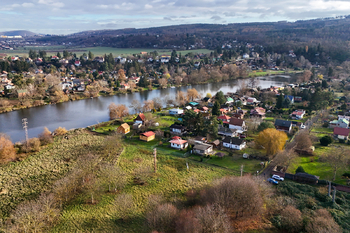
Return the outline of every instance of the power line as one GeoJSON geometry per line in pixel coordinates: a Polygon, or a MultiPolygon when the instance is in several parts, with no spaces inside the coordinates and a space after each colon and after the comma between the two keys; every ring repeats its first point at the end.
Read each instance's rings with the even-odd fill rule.
{"type": "Polygon", "coordinates": [[[22,121],[23,129],[25,130],[25,134],[27,146],[28,146],[28,123],[27,118],[23,118],[22,121]]]}

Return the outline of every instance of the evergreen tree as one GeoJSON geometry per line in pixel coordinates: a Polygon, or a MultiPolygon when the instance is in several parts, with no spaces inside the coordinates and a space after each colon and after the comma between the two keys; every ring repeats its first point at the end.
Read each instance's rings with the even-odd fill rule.
{"type": "Polygon", "coordinates": [[[283,105],[282,106],[283,102],[283,96],[284,95],[280,94],[277,99],[276,107],[277,109],[281,109],[283,105]]]}
{"type": "Polygon", "coordinates": [[[218,134],[218,124],[219,124],[216,116],[212,116],[211,119],[211,123],[209,127],[209,131],[210,135],[214,138],[217,138],[218,134]]]}
{"type": "Polygon", "coordinates": [[[219,116],[220,114],[220,105],[218,101],[215,101],[214,105],[212,109],[212,115],[214,115],[219,116]]]}

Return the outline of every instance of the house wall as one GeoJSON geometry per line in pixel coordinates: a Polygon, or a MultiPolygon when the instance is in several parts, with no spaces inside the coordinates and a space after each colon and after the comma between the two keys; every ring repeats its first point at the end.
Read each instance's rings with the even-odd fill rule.
{"type": "Polygon", "coordinates": [[[172,132],[177,133],[182,133],[181,129],[172,128],[172,132]]]}
{"type": "Polygon", "coordinates": [[[224,147],[233,149],[240,150],[244,148],[245,148],[246,144],[244,141],[244,143],[240,145],[236,145],[228,143],[225,143],[224,141],[223,145],[224,147]]]}
{"type": "Polygon", "coordinates": [[[143,124],[143,121],[137,120],[133,123],[139,124],[143,124]]]}
{"type": "Polygon", "coordinates": [[[229,128],[231,129],[235,129],[243,131],[243,130],[242,126],[231,125],[230,123],[229,128]]]}
{"type": "Polygon", "coordinates": [[[147,136],[140,135],[140,140],[147,141],[147,142],[153,140],[155,137],[155,135],[149,136],[151,137],[145,137],[147,136]]]}

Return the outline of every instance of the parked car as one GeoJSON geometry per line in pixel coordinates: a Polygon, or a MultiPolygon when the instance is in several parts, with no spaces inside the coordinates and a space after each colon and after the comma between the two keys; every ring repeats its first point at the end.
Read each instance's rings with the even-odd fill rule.
{"type": "Polygon", "coordinates": [[[300,128],[302,129],[306,129],[306,126],[305,125],[301,125],[300,128]]]}
{"type": "Polygon", "coordinates": [[[276,180],[283,181],[284,181],[284,178],[277,175],[273,175],[272,178],[276,180]]]}
{"type": "Polygon", "coordinates": [[[271,178],[269,178],[268,181],[270,183],[277,185],[278,183],[279,182],[271,178]]]}

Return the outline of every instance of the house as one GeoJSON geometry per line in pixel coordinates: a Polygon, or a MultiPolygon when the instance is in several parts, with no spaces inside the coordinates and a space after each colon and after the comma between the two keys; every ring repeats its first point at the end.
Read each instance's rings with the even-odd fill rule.
{"type": "Polygon", "coordinates": [[[62,86],[62,90],[68,89],[68,90],[72,89],[73,85],[71,82],[65,82],[61,84],[62,86]]]}
{"type": "Polygon", "coordinates": [[[199,67],[201,63],[198,61],[197,60],[194,64],[195,67],[199,67]]]}
{"type": "Polygon", "coordinates": [[[207,142],[206,138],[202,136],[197,136],[194,138],[194,142],[198,144],[205,143],[207,142]]]}
{"type": "Polygon", "coordinates": [[[182,135],[186,133],[186,127],[181,125],[173,124],[170,127],[170,133],[172,133],[178,135],[182,135]]]}
{"type": "Polygon", "coordinates": [[[190,107],[194,107],[200,104],[196,102],[191,102],[188,104],[192,106],[190,107]]]}
{"type": "Polygon", "coordinates": [[[130,85],[128,84],[121,84],[121,87],[119,88],[124,89],[126,90],[130,88],[130,85]]]}
{"type": "Polygon", "coordinates": [[[275,124],[275,128],[280,131],[284,131],[285,132],[290,133],[292,128],[292,123],[293,122],[284,120],[276,119],[275,124]]]}
{"type": "Polygon", "coordinates": [[[246,98],[242,97],[238,98],[235,102],[236,104],[240,102],[242,105],[247,105],[247,101],[246,98]]]}
{"type": "Polygon", "coordinates": [[[208,107],[204,106],[199,109],[201,113],[207,113],[209,109],[208,107]]]}
{"type": "Polygon", "coordinates": [[[140,80],[140,77],[131,77],[128,79],[132,81],[136,84],[138,84],[140,80]]]}
{"type": "Polygon", "coordinates": [[[334,138],[335,136],[337,139],[348,140],[349,132],[350,134],[350,129],[346,128],[335,127],[333,131],[334,138]]]}
{"type": "Polygon", "coordinates": [[[265,117],[266,111],[264,108],[260,107],[256,107],[250,111],[250,116],[258,117],[263,118],[265,117]]]}
{"type": "Polygon", "coordinates": [[[246,112],[245,110],[237,109],[236,112],[233,113],[232,116],[239,119],[243,119],[246,112]]]}
{"type": "Polygon", "coordinates": [[[235,137],[225,137],[222,141],[223,146],[227,148],[233,149],[240,150],[246,147],[246,142],[242,139],[235,137]]]}
{"type": "Polygon", "coordinates": [[[214,148],[219,148],[221,143],[220,142],[219,140],[216,140],[211,143],[212,144],[214,148]]]}
{"type": "Polygon", "coordinates": [[[319,179],[319,177],[317,176],[305,173],[304,173],[299,172],[294,175],[293,180],[297,181],[298,182],[308,183],[313,184],[317,184],[319,179]]]}
{"type": "Polygon", "coordinates": [[[148,131],[144,133],[141,133],[140,136],[140,140],[145,141],[147,142],[155,139],[155,133],[152,131],[148,131]]]}
{"type": "Polygon", "coordinates": [[[338,127],[343,128],[348,128],[349,125],[349,121],[344,118],[342,118],[340,119],[331,121],[330,123],[329,121],[329,127],[332,128],[338,127]]]}
{"type": "Polygon", "coordinates": [[[134,119],[134,123],[136,124],[140,124],[143,125],[145,122],[145,115],[142,113],[141,113],[134,119]]]}
{"type": "Polygon", "coordinates": [[[228,116],[224,114],[220,115],[217,119],[223,121],[224,122],[228,122],[229,121],[231,117],[228,116]]]}
{"type": "Polygon", "coordinates": [[[294,102],[302,102],[302,97],[296,96],[294,98],[294,102]]]}
{"type": "Polygon", "coordinates": [[[212,153],[213,151],[213,145],[208,144],[204,143],[200,143],[202,144],[196,144],[193,148],[193,153],[201,155],[208,155],[212,153]]]}
{"type": "Polygon", "coordinates": [[[289,95],[285,95],[284,97],[285,99],[288,98],[291,102],[292,105],[294,102],[294,96],[289,95]]]}
{"type": "Polygon", "coordinates": [[[104,62],[104,57],[96,57],[95,56],[94,61],[102,63],[104,62]]]}
{"type": "Polygon", "coordinates": [[[81,64],[82,63],[78,60],[79,61],[75,61],[74,65],[75,63],[75,66],[80,66],[81,64]]]}
{"type": "Polygon", "coordinates": [[[247,105],[253,105],[257,103],[258,102],[256,98],[252,97],[248,97],[247,100],[247,105]]]}
{"type": "Polygon", "coordinates": [[[184,113],[184,110],[179,108],[174,108],[176,109],[170,109],[169,112],[170,115],[179,115],[184,113]]]}
{"type": "Polygon", "coordinates": [[[229,128],[232,129],[236,129],[241,131],[245,131],[247,130],[246,128],[245,121],[242,119],[240,119],[232,117],[231,119],[230,117],[229,124],[229,128]]]}
{"type": "Polygon", "coordinates": [[[245,53],[243,55],[243,59],[249,59],[249,54],[245,53]]]}
{"type": "Polygon", "coordinates": [[[169,145],[173,148],[178,149],[184,149],[188,147],[188,144],[186,140],[182,140],[181,138],[176,138],[178,139],[174,139],[168,142],[172,143],[169,145]]]}
{"type": "Polygon", "coordinates": [[[230,97],[228,97],[226,103],[227,104],[233,103],[235,101],[230,97]]]}
{"type": "Polygon", "coordinates": [[[304,111],[306,110],[298,109],[300,110],[293,111],[291,115],[289,115],[293,118],[291,119],[302,119],[306,112],[304,111]]]}
{"type": "Polygon", "coordinates": [[[117,128],[117,133],[124,134],[126,134],[130,132],[130,126],[126,123],[123,124],[117,128]]]}
{"type": "Polygon", "coordinates": [[[338,115],[338,120],[341,119],[346,119],[346,120],[350,121],[350,116],[340,115],[338,115]]]}
{"type": "Polygon", "coordinates": [[[238,136],[238,132],[237,131],[239,130],[235,129],[229,129],[231,128],[223,127],[222,126],[218,128],[218,135],[226,136],[230,137],[234,137],[238,136]]]}

